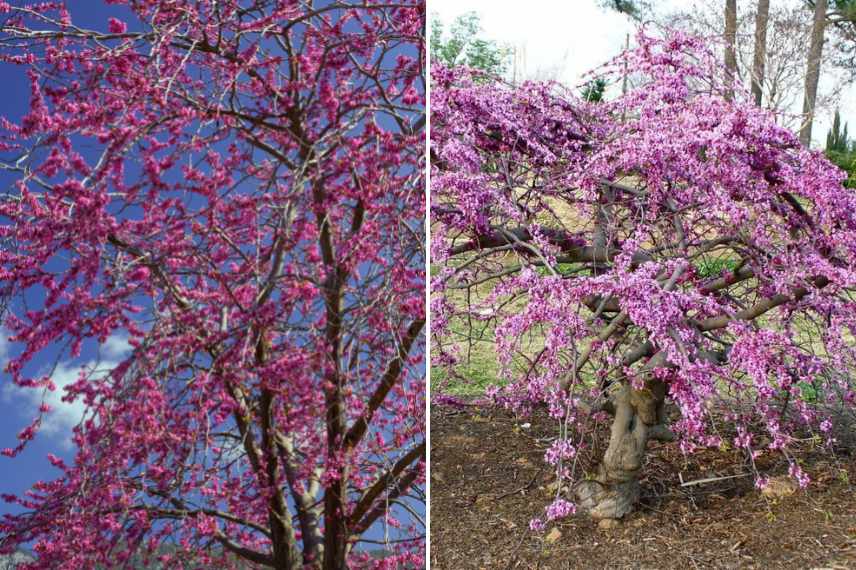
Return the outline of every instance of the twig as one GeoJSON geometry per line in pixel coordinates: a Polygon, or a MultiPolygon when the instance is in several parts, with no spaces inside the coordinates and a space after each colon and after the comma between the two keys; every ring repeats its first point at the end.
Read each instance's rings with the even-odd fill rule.
{"type": "Polygon", "coordinates": [[[505,570],[509,570],[514,567],[515,563],[517,562],[518,554],[519,550],[528,534],[525,530],[520,533],[520,538],[517,544],[511,554],[512,555],[508,564],[505,570]]]}
{"type": "Polygon", "coordinates": [[[681,482],[681,487],[685,487],[695,485],[699,485],[711,482],[736,478],[745,477],[751,475],[751,473],[747,473],[729,476],[707,478],[695,480],[684,482],[681,474],[679,472],[679,478],[681,482]]]}
{"type": "Polygon", "coordinates": [[[522,486],[511,491],[505,493],[494,498],[493,497],[493,501],[497,501],[509,496],[514,495],[520,492],[525,491],[531,488],[537,479],[540,475],[543,469],[542,466],[536,473],[529,482],[522,486]]]}

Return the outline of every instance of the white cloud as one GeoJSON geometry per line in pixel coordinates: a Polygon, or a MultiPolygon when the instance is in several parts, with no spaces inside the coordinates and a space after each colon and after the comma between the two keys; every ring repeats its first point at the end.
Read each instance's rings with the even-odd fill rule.
{"type": "Polygon", "coordinates": [[[599,8],[593,0],[568,2],[559,2],[543,0],[530,0],[522,10],[518,2],[487,0],[434,0],[430,7],[447,27],[458,15],[472,11],[478,13],[486,37],[511,45],[516,51],[518,77],[553,78],[572,86],[580,85],[584,74],[615,56],[622,50],[628,33],[632,35],[635,28],[625,16],[599,8]]]}
{"type": "Polygon", "coordinates": [[[108,359],[119,359],[128,353],[131,349],[127,335],[120,333],[111,335],[107,338],[105,343],[101,345],[100,350],[101,356],[108,359]]]}
{"type": "Polygon", "coordinates": [[[9,356],[8,352],[9,348],[8,335],[8,331],[0,326],[0,374],[2,372],[8,362],[9,356]]]}
{"type": "MultiPolygon", "coordinates": [[[[72,402],[61,401],[66,392],[65,388],[77,381],[82,372],[94,379],[102,378],[120,363],[122,357],[131,350],[126,336],[112,335],[99,348],[100,360],[91,360],[81,364],[73,364],[69,362],[60,362],[50,377],[57,388],[53,391],[20,387],[7,382],[3,387],[2,396],[4,401],[17,403],[22,414],[28,418],[35,417],[42,403],[48,404],[51,408],[50,412],[44,414],[40,432],[56,439],[66,446],[71,446],[71,429],[79,424],[86,411],[86,406],[79,398],[72,402]]],[[[0,359],[6,346],[0,342],[0,359]]]]}

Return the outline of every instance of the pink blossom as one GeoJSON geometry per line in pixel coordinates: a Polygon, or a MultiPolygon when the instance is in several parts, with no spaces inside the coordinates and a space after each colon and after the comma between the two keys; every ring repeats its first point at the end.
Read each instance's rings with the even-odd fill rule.
{"type": "Polygon", "coordinates": [[[108,21],[108,28],[111,33],[118,34],[124,34],[127,30],[127,24],[124,22],[115,18],[111,17],[108,21]]]}
{"type": "Polygon", "coordinates": [[[560,498],[558,498],[546,508],[546,518],[551,521],[568,517],[576,512],[576,506],[572,503],[560,498]]]}

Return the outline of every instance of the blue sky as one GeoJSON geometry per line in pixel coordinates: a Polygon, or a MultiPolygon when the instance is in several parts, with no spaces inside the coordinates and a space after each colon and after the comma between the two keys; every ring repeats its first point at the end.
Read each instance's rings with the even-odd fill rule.
{"type": "MultiPolygon", "coordinates": [[[[18,493],[30,488],[35,481],[53,479],[59,472],[48,463],[46,455],[51,453],[70,460],[72,455],[67,432],[79,419],[83,406],[60,403],[61,394],[56,392],[47,395],[46,401],[57,409],[46,419],[42,431],[21,455],[14,459],[0,457],[0,491],[18,493]]],[[[0,448],[13,447],[18,444],[17,433],[32,420],[39,404],[40,396],[36,390],[23,390],[12,385],[7,374],[0,373],[0,448]]],[[[56,365],[54,378],[60,386],[73,381],[82,365],[90,365],[100,357],[100,368],[107,368],[128,348],[121,338],[112,338],[100,351],[93,345],[86,347],[79,358],[72,361],[55,359],[58,352],[47,351],[39,362],[35,363],[38,372],[47,371],[56,365]]],[[[0,113],[12,122],[17,122],[29,109],[29,83],[23,67],[0,63],[0,75],[3,87],[0,91],[0,113]]],[[[70,2],[72,18],[79,26],[106,31],[108,18],[115,17],[128,21],[131,15],[125,7],[90,1],[70,2]]],[[[16,353],[17,347],[7,341],[5,329],[0,329],[0,371],[9,355],[16,353]]],[[[15,178],[0,172],[0,187],[6,187],[15,178]]],[[[0,514],[10,511],[10,506],[0,501],[0,514]]]]}

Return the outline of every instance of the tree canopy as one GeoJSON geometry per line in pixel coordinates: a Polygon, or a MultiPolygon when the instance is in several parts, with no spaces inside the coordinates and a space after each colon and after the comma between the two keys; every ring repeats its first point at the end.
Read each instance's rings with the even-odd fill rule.
{"type": "MultiPolygon", "coordinates": [[[[200,567],[340,568],[422,563],[424,556],[424,319],[424,4],[420,1],[377,4],[326,2],[109,0],[127,7],[131,20],[110,19],[101,30],[80,27],[62,2],[0,3],[0,61],[23,67],[31,84],[31,109],[19,123],[2,121],[2,166],[17,179],[0,193],[0,308],[15,351],[6,371],[17,386],[43,392],[56,389],[43,356],[59,349],[70,358],[95,351],[117,335],[128,340],[132,351],[105,375],[85,369],[63,397],[85,404],[85,415],[73,432],[74,462],[50,457],[59,474],[22,496],[2,495],[18,509],[0,520],[0,552],[31,544],[36,559],[25,568],[116,568],[133,559],[173,568],[200,567]]],[[[45,405],[3,460],[14,461],[52,411],[45,405]]]]}
{"type": "MultiPolygon", "coordinates": [[[[750,466],[760,452],[787,452],[796,435],[808,430],[830,445],[834,438],[829,405],[854,409],[856,358],[856,192],[842,188],[843,173],[818,152],[804,148],[792,132],[777,125],[772,114],[753,105],[748,93],[737,92],[729,101],[720,60],[701,39],[678,33],[659,39],[642,32],[634,49],[605,67],[604,78],[615,81],[626,66],[635,73],[633,88],[617,99],[591,104],[558,84],[530,82],[518,86],[474,83],[465,70],[436,68],[432,75],[431,208],[433,222],[432,339],[437,361],[455,371],[462,336],[495,338],[501,380],[488,394],[520,414],[544,406],[558,423],[560,435],[544,457],[559,476],[555,498],[533,528],[582,508],[599,518],[621,518],[639,497],[639,476],[648,439],[677,437],[686,453],[703,446],[731,445],[744,451],[750,466]],[[609,445],[594,473],[580,474],[577,458],[607,414],[613,415],[609,445]],[[677,403],[680,418],[670,423],[665,401],[677,403]]],[[[810,482],[798,464],[790,459],[790,473],[802,486],[810,482]]],[[[758,487],[766,484],[766,473],[755,471],[758,487]]]]}

